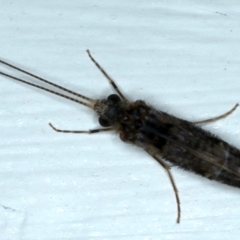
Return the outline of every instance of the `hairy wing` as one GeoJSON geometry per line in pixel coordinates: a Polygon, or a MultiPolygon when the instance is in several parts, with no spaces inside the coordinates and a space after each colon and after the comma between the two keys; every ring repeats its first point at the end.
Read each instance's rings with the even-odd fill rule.
{"type": "Polygon", "coordinates": [[[219,138],[197,126],[196,126],[190,122],[180,119],[165,113],[156,111],[155,113],[149,116],[143,127],[143,134],[147,135],[149,145],[155,146],[161,156],[168,161],[184,169],[197,173],[210,179],[214,179],[228,184],[240,187],[240,151],[219,138]]]}

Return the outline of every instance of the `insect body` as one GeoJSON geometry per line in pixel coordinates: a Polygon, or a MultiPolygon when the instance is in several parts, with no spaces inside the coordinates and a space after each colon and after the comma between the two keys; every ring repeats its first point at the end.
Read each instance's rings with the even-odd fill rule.
{"type": "Polygon", "coordinates": [[[133,102],[129,102],[125,96],[120,91],[115,83],[110,77],[91,55],[87,49],[88,56],[108,80],[117,93],[108,96],[107,99],[93,99],[77,93],[53,83],[33,74],[0,60],[1,63],[15,69],[43,82],[80,98],[80,100],[24,80],[2,72],[0,74],[10,78],[54,94],[78,103],[90,108],[96,112],[99,116],[99,123],[104,128],[85,131],[80,131],[62,130],[55,127],[50,123],[49,124],[55,131],[67,133],[89,133],[91,134],[104,131],[117,131],[122,141],[134,144],[142,148],[161,164],[166,171],[173,187],[176,199],[178,211],[177,222],[180,223],[180,202],[177,189],[168,165],[165,160],[181,168],[191,171],[208,178],[216,180],[223,183],[237,187],[240,187],[240,151],[219,138],[197,126],[197,125],[215,121],[225,117],[232,113],[238,107],[238,103],[228,112],[220,116],[203,121],[195,122],[186,121],[173,116],[161,111],[156,110],[152,107],[141,100],[133,102]]]}

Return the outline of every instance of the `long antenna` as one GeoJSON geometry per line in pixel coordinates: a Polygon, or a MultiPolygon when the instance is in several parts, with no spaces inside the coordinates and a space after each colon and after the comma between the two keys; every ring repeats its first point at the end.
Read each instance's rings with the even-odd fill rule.
{"type": "Polygon", "coordinates": [[[27,81],[13,76],[6,73],[0,71],[0,75],[2,75],[15,80],[42,90],[46,91],[64,98],[83,105],[90,108],[94,110],[94,106],[93,106],[97,101],[97,100],[87,97],[81,94],[79,94],[61,86],[42,78],[27,71],[12,65],[2,60],[0,60],[0,64],[1,63],[9,67],[28,75],[40,81],[55,87],[61,90],[81,98],[88,101],[92,103],[92,104],[87,103],[82,101],[66,95],[47,88],[27,81]]]}
{"type": "Polygon", "coordinates": [[[90,108],[94,110],[94,107],[93,106],[89,104],[79,100],[57,92],[46,88],[29,82],[16,77],[10,75],[3,72],[0,72],[0,75],[2,75],[15,80],[26,84],[34,87],[51,93],[59,96],[72,101],[83,105],[90,108]]]}
{"type": "MultiPolygon", "coordinates": [[[[1,63],[10,67],[11,68],[12,68],[16,70],[24,73],[36,79],[37,79],[42,82],[46,83],[62,90],[71,94],[79,97],[85,99],[94,103],[97,101],[95,100],[85,96],[72,91],[68,89],[58,85],[54,83],[40,77],[29,72],[17,67],[10,64],[4,61],[0,60],[0,64],[1,63]]],[[[5,73],[1,74],[4,75],[4,74],[5,73]]],[[[10,76],[9,74],[8,77],[10,76]]],[[[15,80],[17,80],[16,78],[15,80]]]]}

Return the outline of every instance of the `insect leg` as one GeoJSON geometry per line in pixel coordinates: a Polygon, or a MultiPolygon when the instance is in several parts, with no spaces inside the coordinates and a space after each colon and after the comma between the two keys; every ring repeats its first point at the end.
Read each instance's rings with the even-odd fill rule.
{"type": "Polygon", "coordinates": [[[109,81],[109,82],[115,90],[120,96],[124,101],[127,104],[129,104],[129,102],[124,96],[119,89],[114,81],[106,72],[100,65],[92,56],[89,50],[87,50],[87,53],[89,57],[91,60],[102,73],[109,81]]]}
{"type": "Polygon", "coordinates": [[[50,123],[49,122],[50,127],[54,130],[58,132],[67,133],[84,133],[91,134],[100,132],[109,131],[113,130],[113,128],[107,128],[97,129],[81,131],[80,129],[80,131],[70,130],[64,130],[58,129],[55,127],[50,123]]]}
{"type": "Polygon", "coordinates": [[[200,121],[191,122],[194,124],[203,124],[213,122],[224,118],[228,116],[236,110],[236,108],[240,105],[237,103],[232,109],[225,113],[219,116],[212,118],[200,121]]]}
{"type": "Polygon", "coordinates": [[[159,162],[160,164],[166,171],[168,175],[174,191],[177,204],[177,209],[178,213],[177,218],[177,223],[180,223],[181,214],[180,201],[177,188],[172,175],[170,171],[170,167],[155,153],[154,152],[154,151],[149,150],[145,150],[156,160],[157,160],[158,164],[159,162]]]}

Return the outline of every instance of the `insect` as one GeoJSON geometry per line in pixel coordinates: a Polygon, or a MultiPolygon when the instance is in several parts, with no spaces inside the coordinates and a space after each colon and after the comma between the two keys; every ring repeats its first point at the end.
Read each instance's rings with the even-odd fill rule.
{"type": "Polygon", "coordinates": [[[217,117],[197,122],[189,122],[155,109],[141,100],[130,102],[122,93],[112,79],[92,56],[89,50],[86,51],[91,60],[107,79],[117,94],[111,94],[105,99],[93,99],[72,91],[10,64],[0,60],[1,63],[9,67],[26,74],[40,81],[80,98],[81,100],[33,83],[27,81],[2,72],[0,74],[15,80],[43,90],[67,99],[85,106],[95,111],[99,117],[99,123],[103,128],[98,129],[81,131],[63,130],[57,128],[50,123],[49,124],[52,129],[58,132],[67,133],[83,133],[92,134],[107,131],[114,131],[118,132],[121,140],[138,146],[143,149],[155,159],[166,171],[174,191],[177,205],[177,223],[179,223],[181,214],[180,201],[177,188],[171,172],[168,162],[173,165],[205,177],[211,179],[236,187],[240,187],[240,150],[201,128],[198,125],[215,121],[224,118],[232,113],[238,107],[238,103],[229,111],[224,114],[217,117]]]}

